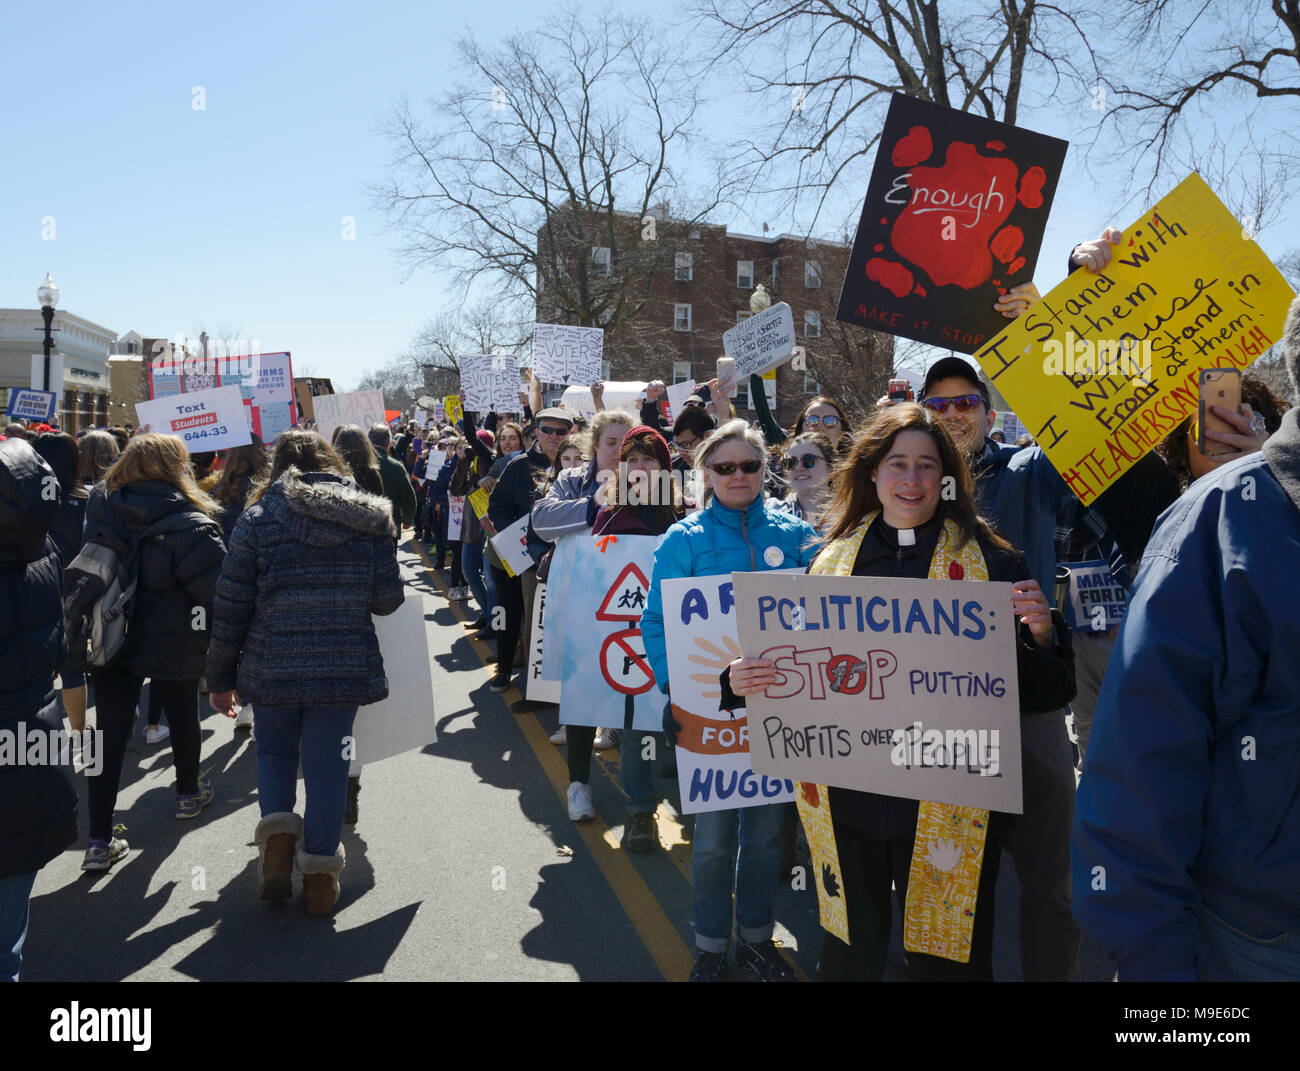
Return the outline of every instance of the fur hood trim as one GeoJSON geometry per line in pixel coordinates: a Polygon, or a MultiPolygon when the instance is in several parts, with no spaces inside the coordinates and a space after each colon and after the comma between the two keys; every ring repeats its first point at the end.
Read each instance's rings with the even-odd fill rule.
{"type": "Polygon", "coordinates": [[[1285,323],[1281,348],[1284,361],[1289,373],[1295,398],[1300,400],[1300,297],[1296,297],[1290,305],[1285,323]]]}
{"type": "Polygon", "coordinates": [[[265,499],[278,499],[294,513],[311,520],[376,537],[384,536],[395,538],[397,534],[393,521],[391,504],[387,498],[362,491],[351,480],[327,474],[305,474],[290,466],[266,493],[265,499]]]}

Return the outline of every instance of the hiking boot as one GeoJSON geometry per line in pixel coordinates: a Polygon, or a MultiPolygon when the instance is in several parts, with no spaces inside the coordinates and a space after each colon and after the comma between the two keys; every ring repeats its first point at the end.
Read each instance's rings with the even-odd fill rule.
{"type": "Polygon", "coordinates": [[[772,940],[750,943],[741,940],[737,947],[736,963],[739,968],[753,974],[760,980],[766,982],[793,982],[797,980],[794,971],[782,956],[772,940]]]}
{"type": "Polygon", "coordinates": [[[694,964],[689,977],[689,982],[721,982],[726,980],[728,969],[726,953],[719,953],[704,951],[700,951],[694,964]]]}
{"type": "Polygon", "coordinates": [[[259,849],[258,879],[260,899],[267,901],[283,901],[292,896],[292,875],[297,842],[302,834],[302,817],[290,812],[276,812],[263,817],[259,822],[255,832],[255,840],[259,849]]]}
{"type": "Polygon", "coordinates": [[[623,848],[628,852],[642,854],[654,851],[659,845],[657,825],[654,814],[632,814],[625,828],[621,843],[623,848]]]}
{"type": "Polygon", "coordinates": [[[328,917],[333,911],[338,899],[340,890],[339,875],[345,864],[345,851],[340,842],[334,856],[319,856],[308,854],[299,846],[296,855],[299,870],[303,876],[303,898],[308,916],[316,918],[328,917]]]}
{"type": "Polygon", "coordinates": [[[200,778],[198,783],[199,791],[194,794],[178,795],[176,815],[178,819],[186,820],[196,818],[199,814],[211,801],[213,797],[213,791],[210,781],[200,778]]]}
{"type": "Polygon", "coordinates": [[[354,825],[358,822],[359,810],[360,777],[358,775],[348,777],[346,806],[344,823],[348,825],[354,825]]]}
{"type": "Polygon", "coordinates": [[[85,853],[81,870],[85,872],[107,871],[127,854],[130,845],[124,840],[116,836],[107,841],[91,839],[85,853]]]}

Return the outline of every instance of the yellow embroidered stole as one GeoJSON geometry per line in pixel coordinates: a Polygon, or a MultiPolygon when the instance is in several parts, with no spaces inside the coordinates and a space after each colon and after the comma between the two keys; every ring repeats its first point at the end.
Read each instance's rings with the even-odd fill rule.
{"type": "MultiPolygon", "coordinates": [[[[919,803],[916,836],[911,864],[903,928],[905,949],[969,963],[975,908],[989,816],[986,809],[923,801],[919,803]]],[[[841,869],[832,824],[827,786],[801,782],[796,789],[796,803],[810,847],[818,895],[820,921],[822,928],[848,945],[849,935],[841,869]]],[[[972,538],[956,555],[950,550],[960,539],[955,523],[947,519],[939,536],[928,575],[930,579],[949,579],[951,563],[960,563],[963,579],[987,581],[988,570],[978,543],[972,538]]],[[[863,538],[880,511],[873,512],[849,535],[828,545],[813,562],[810,572],[815,575],[850,576],[863,538]]]]}

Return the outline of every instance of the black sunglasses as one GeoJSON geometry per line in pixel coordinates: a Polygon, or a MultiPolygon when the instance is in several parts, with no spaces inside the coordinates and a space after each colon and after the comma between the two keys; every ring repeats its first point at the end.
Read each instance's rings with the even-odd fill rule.
{"type": "Polygon", "coordinates": [[[762,462],[758,460],[747,460],[742,462],[718,462],[708,466],[715,474],[726,477],[733,474],[738,467],[745,475],[751,475],[759,472],[762,467],[762,462]]]}
{"type": "Polygon", "coordinates": [[[814,469],[818,463],[825,460],[820,454],[807,454],[796,457],[789,456],[782,459],[782,466],[785,471],[792,471],[801,464],[804,469],[814,469]]]}
{"type": "Polygon", "coordinates": [[[973,409],[982,403],[983,399],[981,395],[976,393],[950,397],[928,397],[921,402],[923,406],[940,415],[945,414],[950,404],[959,412],[964,413],[973,409]]]}
{"type": "Polygon", "coordinates": [[[559,427],[553,426],[538,426],[537,431],[541,434],[561,436],[567,434],[570,430],[568,426],[563,426],[559,427]]]}

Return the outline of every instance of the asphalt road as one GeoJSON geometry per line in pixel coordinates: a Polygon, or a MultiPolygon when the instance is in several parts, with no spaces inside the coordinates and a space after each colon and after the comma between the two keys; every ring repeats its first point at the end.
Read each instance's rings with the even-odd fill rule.
{"type": "MultiPolygon", "coordinates": [[[[299,900],[263,905],[256,897],[256,744],[230,720],[207,710],[203,718],[203,766],[213,781],[216,798],[196,822],[175,820],[172,757],[168,744],[146,745],[141,724],[126,757],[116,819],[127,826],[128,857],[107,874],[81,874],[82,841],[41,870],[33,893],[23,975],[29,981],[206,980],[683,980],[693,959],[689,873],[691,819],[678,816],[676,780],[659,778],[661,852],[632,856],[618,848],[625,813],[618,785],[617,750],[597,753],[591,780],[597,821],[570,823],[564,799],[568,782],[563,751],[546,740],[556,725],[554,707],[535,714],[511,714],[516,690],[496,697],[488,689],[487,646],[467,638],[462,606],[445,601],[446,581],[427,567],[428,557],[409,541],[398,551],[409,590],[432,596],[426,625],[436,670],[433,697],[438,743],[365,767],[358,825],[344,828],[347,861],[339,906],[331,920],[308,919],[299,900]]],[[[802,892],[786,887],[776,902],[777,938],[803,977],[814,978],[821,938],[812,880],[802,892]]],[[[999,980],[1019,980],[1015,868],[1004,862],[998,889],[995,974],[999,980]]],[[[1098,946],[1084,942],[1084,980],[1106,980],[1114,974],[1098,946]]],[[[895,934],[888,974],[901,978],[901,937],[895,934]]],[[[81,777],[82,832],[86,826],[85,777],[81,777]]]]}

